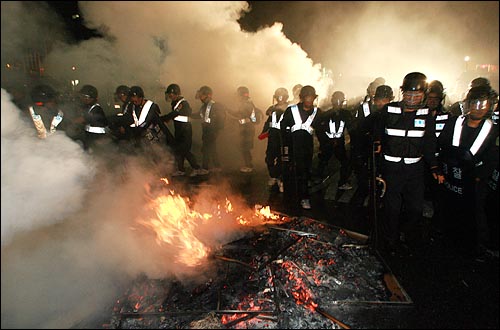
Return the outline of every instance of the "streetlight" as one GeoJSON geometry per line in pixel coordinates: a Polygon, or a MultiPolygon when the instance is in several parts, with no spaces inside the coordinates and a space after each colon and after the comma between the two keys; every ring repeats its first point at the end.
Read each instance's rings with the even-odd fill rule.
{"type": "Polygon", "coordinates": [[[465,56],[464,58],[465,64],[465,72],[469,71],[468,70],[468,62],[470,61],[470,57],[469,56],[465,56]]]}

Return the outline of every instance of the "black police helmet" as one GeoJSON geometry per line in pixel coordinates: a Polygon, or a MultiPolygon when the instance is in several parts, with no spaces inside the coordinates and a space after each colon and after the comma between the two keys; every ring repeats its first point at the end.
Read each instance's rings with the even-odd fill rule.
{"type": "Polygon", "coordinates": [[[391,100],[394,98],[393,91],[391,87],[387,85],[381,85],[377,87],[374,97],[376,99],[386,99],[386,98],[391,100]]]}
{"type": "Polygon", "coordinates": [[[80,94],[81,94],[90,98],[96,99],[98,97],[98,93],[97,88],[91,85],[84,85],[80,90],[80,94]]]}
{"type": "Polygon", "coordinates": [[[249,96],[249,89],[245,86],[241,86],[237,88],[237,94],[240,96],[249,96]]]}
{"type": "Polygon", "coordinates": [[[208,86],[202,86],[198,91],[199,95],[206,95],[211,94],[213,93],[212,89],[208,86]]]}
{"type": "Polygon", "coordinates": [[[478,77],[474,79],[470,82],[470,88],[481,86],[486,86],[491,87],[490,85],[490,81],[486,78],[482,77],[478,77]]]}
{"type": "Polygon", "coordinates": [[[133,96],[144,97],[144,93],[143,89],[139,86],[133,86],[130,88],[129,95],[131,97],[133,96]]]}
{"type": "Polygon", "coordinates": [[[314,87],[309,85],[305,85],[307,86],[302,87],[300,92],[299,97],[304,98],[302,97],[309,96],[317,96],[314,87]]]}
{"type": "Polygon", "coordinates": [[[273,96],[274,96],[274,98],[281,101],[282,100],[287,100],[289,97],[288,91],[286,88],[282,87],[276,89],[273,96]]]}
{"type": "Polygon", "coordinates": [[[407,74],[404,78],[403,83],[401,87],[402,92],[409,91],[421,91],[425,92],[427,89],[427,84],[426,80],[427,78],[423,73],[418,72],[414,72],[407,74]]]}
{"type": "Polygon", "coordinates": [[[469,91],[466,97],[466,100],[480,100],[489,99],[495,96],[497,94],[490,88],[492,87],[488,86],[483,85],[481,86],[472,87],[469,91]]]}
{"type": "Polygon", "coordinates": [[[179,85],[177,84],[170,84],[167,88],[165,92],[165,94],[169,94],[172,93],[176,95],[180,95],[181,94],[181,90],[179,85]]]}
{"type": "Polygon", "coordinates": [[[428,85],[427,94],[432,93],[438,94],[441,97],[445,96],[444,95],[444,88],[441,82],[437,80],[432,80],[428,85]]]}
{"type": "Polygon", "coordinates": [[[122,95],[120,94],[127,95],[129,94],[130,88],[128,86],[124,85],[121,85],[117,87],[115,93],[117,95],[122,95]]]}

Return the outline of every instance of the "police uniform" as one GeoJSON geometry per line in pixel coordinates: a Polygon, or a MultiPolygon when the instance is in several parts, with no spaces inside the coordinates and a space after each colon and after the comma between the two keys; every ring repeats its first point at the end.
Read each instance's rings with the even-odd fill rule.
{"type": "Polygon", "coordinates": [[[277,180],[281,180],[282,173],[281,154],[282,143],[281,142],[280,123],[285,109],[280,108],[276,105],[272,105],[266,112],[268,114],[268,118],[264,124],[260,137],[264,134],[266,135],[268,140],[266,149],[265,160],[270,178],[277,180]]]}
{"type": "Polygon", "coordinates": [[[124,124],[128,124],[131,133],[130,136],[135,147],[142,148],[148,144],[163,144],[166,133],[170,133],[163,123],[160,119],[160,109],[157,104],[150,100],[144,99],[141,105],[130,104],[129,111],[124,112],[124,124]]]}
{"type": "Polygon", "coordinates": [[[217,140],[220,133],[224,127],[226,114],[226,108],[220,103],[211,100],[206,104],[202,104],[199,111],[202,122],[202,168],[208,170],[211,162],[212,168],[220,168],[220,162],[217,150],[217,140]]]}
{"type": "Polygon", "coordinates": [[[350,138],[350,145],[351,161],[352,167],[357,179],[358,188],[352,201],[357,205],[362,205],[369,191],[370,179],[369,178],[372,165],[370,161],[372,156],[373,146],[373,129],[376,118],[379,113],[376,108],[371,99],[370,101],[365,101],[359,105],[353,117],[352,124],[349,130],[350,138]]]}
{"type": "Polygon", "coordinates": [[[253,160],[251,152],[254,146],[255,130],[255,126],[258,121],[258,113],[252,101],[248,97],[248,99],[243,100],[239,103],[237,112],[231,112],[236,118],[238,120],[240,136],[240,150],[242,154],[243,160],[245,167],[249,169],[253,169],[253,160]]]}
{"type": "Polygon", "coordinates": [[[384,198],[385,221],[383,223],[383,233],[390,248],[399,242],[400,230],[410,235],[415,234],[414,230],[416,225],[422,217],[424,196],[424,167],[426,162],[431,168],[437,168],[437,160],[435,155],[436,147],[435,124],[434,118],[428,108],[420,108],[406,113],[403,108],[403,102],[390,102],[383,107],[377,120],[374,136],[374,141],[381,141],[382,152],[381,159],[381,168],[382,176],[388,185],[384,198]],[[400,226],[400,213],[403,205],[406,215],[406,222],[400,226]]]}
{"type": "Polygon", "coordinates": [[[165,121],[173,120],[174,124],[174,130],[175,144],[174,148],[178,171],[185,172],[184,162],[187,160],[192,169],[196,170],[200,169],[200,167],[191,151],[192,145],[192,122],[191,124],[192,109],[187,101],[184,97],[179,95],[176,99],[171,101],[171,105],[172,111],[163,117],[165,121]]]}
{"type": "Polygon", "coordinates": [[[446,180],[444,184],[446,193],[444,197],[445,207],[446,231],[456,238],[460,239],[469,236],[475,231],[479,243],[488,241],[488,228],[484,212],[486,195],[480,192],[485,191],[481,187],[486,188],[494,176],[494,172],[498,165],[498,129],[489,118],[482,120],[478,127],[468,127],[466,116],[460,116],[451,119],[445,127],[438,140],[440,148],[440,153],[439,157],[442,165],[442,171],[446,180]],[[470,220],[475,218],[476,222],[470,220]]]}
{"type": "Polygon", "coordinates": [[[339,187],[347,183],[351,172],[350,160],[345,147],[345,132],[350,126],[352,121],[350,112],[345,109],[335,110],[331,109],[321,114],[320,123],[316,133],[319,143],[319,152],[318,157],[319,161],[317,173],[322,178],[324,170],[327,166],[333,154],[337,158],[340,163],[340,176],[338,184],[339,187]]]}
{"type": "Polygon", "coordinates": [[[308,182],[310,178],[310,174],[314,150],[314,137],[315,131],[319,126],[321,118],[321,108],[315,107],[310,111],[303,110],[303,102],[287,107],[280,123],[280,129],[283,145],[283,163],[284,192],[289,197],[287,200],[295,202],[296,198],[300,200],[309,199],[308,182]]]}
{"type": "Polygon", "coordinates": [[[90,148],[91,150],[100,144],[103,144],[108,137],[108,121],[104,112],[103,108],[97,102],[84,108],[85,132],[85,147],[86,149],[90,148]]]}

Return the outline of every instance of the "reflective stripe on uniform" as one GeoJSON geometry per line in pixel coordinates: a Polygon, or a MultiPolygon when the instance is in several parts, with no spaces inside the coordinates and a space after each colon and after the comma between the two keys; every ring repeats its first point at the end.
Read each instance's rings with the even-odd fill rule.
{"type": "Polygon", "coordinates": [[[185,123],[189,122],[189,117],[180,115],[179,115],[175,117],[174,120],[175,121],[181,122],[185,122],[185,123]]]}
{"type": "MultiPolygon", "coordinates": [[[[474,156],[484,142],[490,131],[493,125],[490,119],[486,119],[478,135],[469,150],[474,156]]],[[[457,120],[455,124],[452,143],[453,146],[458,147],[460,144],[460,139],[465,118],[464,116],[460,116],[457,120]]]]}
{"type": "Polygon", "coordinates": [[[276,117],[276,112],[273,112],[271,117],[271,121],[270,126],[271,128],[280,129],[280,123],[283,116],[283,113],[278,120],[276,117]]]}
{"type": "Polygon", "coordinates": [[[313,113],[310,115],[304,123],[302,123],[302,120],[300,116],[299,110],[297,105],[292,105],[291,109],[295,124],[291,127],[291,132],[294,132],[298,130],[306,130],[311,136],[314,132],[314,130],[311,126],[313,120],[317,112],[317,107],[314,107],[313,113]]]}
{"type": "Polygon", "coordinates": [[[106,132],[105,128],[103,127],[99,127],[87,125],[85,127],[85,131],[92,133],[101,134],[105,134],[106,132]]]}
{"type": "MultiPolygon", "coordinates": [[[[408,158],[404,158],[404,163],[407,164],[414,164],[418,162],[423,158],[421,157],[417,157],[413,158],[407,157],[408,158]]],[[[402,158],[403,157],[397,157],[386,155],[384,153],[384,159],[385,159],[392,162],[400,162],[402,158]]]]}
{"type": "Polygon", "coordinates": [[[406,131],[404,130],[398,129],[394,129],[386,128],[385,131],[386,134],[391,136],[395,136],[404,137],[406,136],[406,131]]]}
{"type": "Polygon", "coordinates": [[[405,137],[405,136],[410,137],[423,137],[425,133],[425,131],[421,130],[408,130],[408,131],[400,129],[395,129],[385,128],[385,133],[390,136],[405,137]]]}
{"type": "Polygon", "coordinates": [[[132,127],[138,127],[144,123],[148,114],[153,103],[152,101],[148,100],[144,105],[140,112],[140,116],[138,119],[135,113],[135,111],[132,111],[132,114],[134,119],[134,123],[129,126],[132,127]]]}
{"type": "Polygon", "coordinates": [[[340,121],[339,129],[340,130],[336,131],[336,123],[332,120],[330,120],[329,125],[329,132],[326,132],[326,134],[330,139],[334,138],[338,138],[342,137],[343,132],[345,124],[345,122],[344,121],[340,121]]]}

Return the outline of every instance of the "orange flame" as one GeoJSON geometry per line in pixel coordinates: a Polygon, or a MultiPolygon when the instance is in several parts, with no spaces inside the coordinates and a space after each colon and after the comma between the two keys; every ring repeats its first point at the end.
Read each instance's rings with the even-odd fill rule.
{"type": "Polygon", "coordinates": [[[147,221],[139,220],[140,223],[153,229],[157,236],[156,240],[159,245],[167,243],[179,247],[179,254],[176,262],[192,267],[200,265],[204,259],[208,256],[209,249],[194,235],[194,231],[197,226],[197,219],[204,219],[204,216],[196,212],[190,210],[187,203],[188,199],[185,199],[178,195],[164,195],[158,197],[151,202],[151,209],[156,210],[156,218],[152,218],[147,221]]]}
{"type": "MultiPolygon", "coordinates": [[[[153,230],[156,234],[156,242],[161,246],[168,244],[177,247],[179,252],[175,262],[184,264],[191,267],[200,265],[209,253],[209,248],[204,245],[195,235],[195,230],[200,224],[208,221],[215,217],[220,219],[223,213],[229,215],[234,212],[233,205],[227,197],[223,206],[217,204],[215,209],[212,214],[208,213],[202,214],[190,209],[188,198],[184,198],[170,190],[170,194],[162,195],[152,200],[147,208],[154,211],[155,215],[147,220],[138,220],[139,223],[153,230]]],[[[241,215],[234,215],[234,219],[237,224],[246,226],[253,225],[260,225],[267,221],[279,219],[279,216],[272,213],[269,206],[262,207],[256,204],[254,216],[250,212],[248,217],[241,215]]],[[[169,181],[165,178],[159,179],[168,185],[169,181]]]]}

